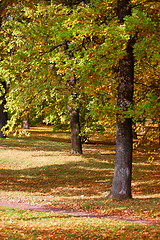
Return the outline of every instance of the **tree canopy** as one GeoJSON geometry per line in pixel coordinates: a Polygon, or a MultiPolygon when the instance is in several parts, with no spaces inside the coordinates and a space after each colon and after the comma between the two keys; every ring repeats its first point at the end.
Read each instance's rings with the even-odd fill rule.
{"type": "MultiPolygon", "coordinates": [[[[133,116],[137,122],[142,116],[157,119],[158,117],[158,94],[159,58],[158,51],[159,47],[158,16],[159,12],[158,3],[151,1],[131,1],[132,15],[125,18],[124,24],[119,24],[116,13],[116,1],[91,1],[88,3],[73,1],[42,1],[37,4],[29,5],[23,2],[7,9],[7,16],[3,21],[3,29],[0,34],[3,38],[1,45],[3,60],[1,63],[1,70],[3,77],[10,85],[10,89],[8,97],[8,107],[15,110],[11,113],[18,111],[15,116],[25,111],[24,104],[27,108],[33,108],[37,116],[50,106],[52,115],[54,106],[53,101],[57,104],[60,100],[67,106],[70,96],[67,92],[67,81],[71,76],[75,75],[77,79],[76,87],[76,91],[78,98],[75,104],[84,105],[95,119],[101,121],[103,126],[107,116],[114,118],[115,112],[118,111],[115,100],[116,96],[117,83],[116,79],[117,73],[117,65],[119,61],[125,54],[125,49],[128,38],[136,34],[137,40],[134,46],[135,68],[135,83],[134,106],[130,106],[129,110],[124,113],[133,116]],[[14,105],[16,105],[16,111],[14,105]]],[[[62,115],[64,107],[58,107],[62,115]]]]}

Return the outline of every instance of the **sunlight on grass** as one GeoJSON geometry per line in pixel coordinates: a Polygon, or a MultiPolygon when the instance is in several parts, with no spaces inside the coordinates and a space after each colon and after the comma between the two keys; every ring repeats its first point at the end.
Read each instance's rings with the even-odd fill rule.
{"type": "Polygon", "coordinates": [[[77,217],[73,217],[65,215],[60,215],[53,213],[46,213],[14,209],[6,208],[0,208],[0,215],[2,223],[0,229],[0,235],[1,239],[60,239],[111,239],[138,239],[153,239],[158,240],[158,233],[159,231],[157,226],[148,226],[131,223],[128,223],[121,221],[120,222],[103,219],[87,218],[77,217]]]}
{"type": "Polygon", "coordinates": [[[40,127],[31,127],[26,131],[31,132],[39,132],[37,133],[41,132],[41,131],[46,133],[47,131],[47,133],[50,132],[52,133],[53,131],[53,127],[52,126],[48,126],[47,129],[44,125],[44,127],[42,126],[38,126],[40,127]]]}
{"type": "Polygon", "coordinates": [[[156,198],[154,199],[158,198],[156,199],[160,198],[160,194],[158,193],[156,194],[150,194],[146,195],[148,194],[142,195],[134,194],[133,196],[134,198],[145,199],[151,199],[156,198]]]}
{"type": "Polygon", "coordinates": [[[68,162],[72,162],[81,161],[83,157],[79,156],[74,156],[70,155],[65,152],[61,151],[56,151],[56,153],[52,151],[41,151],[43,150],[35,151],[31,151],[11,150],[1,150],[0,153],[1,153],[0,160],[0,167],[4,169],[8,169],[10,168],[15,170],[17,169],[21,169],[35,167],[40,167],[45,165],[58,164],[64,164],[68,162]]]}
{"type": "MultiPolygon", "coordinates": [[[[113,144],[103,145],[102,143],[98,144],[84,144],[83,148],[84,152],[83,156],[70,154],[70,144],[68,141],[69,135],[64,133],[52,133],[50,128],[33,128],[30,130],[31,133],[30,137],[2,139],[0,149],[0,193],[1,199],[8,200],[12,202],[35,204],[62,208],[73,209],[79,211],[93,212],[97,214],[106,214],[120,216],[133,219],[142,218],[151,219],[158,223],[159,219],[160,204],[159,183],[159,176],[158,171],[160,164],[156,159],[151,165],[147,161],[147,156],[143,155],[139,155],[136,151],[133,167],[133,179],[132,183],[133,199],[122,201],[112,201],[105,198],[110,192],[113,174],[115,146],[113,144]]],[[[40,232],[38,227],[35,233],[31,227],[29,231],[24,233],[23,224],[18,227],[19,219],[15,226],[15,231],[22,231],[27,237],[40,232]]],[[[43,237],[51,235],[44,229],[41,233],[43,237]]],[[[106,233],[96,236],[100,239],[106,239],[106,233]]],[[[9,234],[14,229],[8,224],[5,229],[10,229],[9,234]]],[[[115,239],[125,239],[120,235],[116,235],[115,239]]],[[[126,231],[130,231],[125,228],[124,233],[124,237],[126,231]]],[[[61,239],[71,239],[67,237],[61,239]]],[[[90,230],[86,230],[88,234],[90,230]]],[[[129,237],[132,239],[130,233],[129,237]]],[[[92,235],[85,235],[91,237],[92,235]]],[[[109,224],[104,221],[105,224],[109,224]]]]}
{"type": "MultiPolygon", "coordinates": [[[[146,184],[144,185],[149,184],[147,185],[151,184],[155,184],[153,183],[157,184],[157,180],[156,179],[154,180],[153,178],[152,180],[140,181],[135,182],[131,185],[134,186],[139,186],[143,184],[146,184]]],[[[160,183],[160,182],[159,181],[159,183],[160,183]]],[[[158,185],[159,185],[159,184],[158,183],[158,185]]],[[[158,187],[158,186],[157,185],[157,187],[158,187]]]]}

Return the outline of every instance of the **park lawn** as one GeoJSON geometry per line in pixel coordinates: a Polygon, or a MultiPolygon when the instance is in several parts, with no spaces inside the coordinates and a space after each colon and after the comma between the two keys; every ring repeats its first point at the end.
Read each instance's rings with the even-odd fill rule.
{"type": "Polygon", "coordinates": [[[157,226],[151,225],[152,226],[136,224],[120,221],[112,221],[104,219],[92,218],[73,217],[65,215],[60,215],[53,213],[47,212],[38,212],[26,210],[13,209],[9,208],[2,208],[1,206],[0,211],[1,222],[0,229],[0,239],[11,239],[9,240],[18,239],[56,239],[60,240],[81,239],[89,239],[93,240],[98,239],[104,240],[109,239],[119,239],[123,240],[128,239],[135,239],[139,240],[144,239],[151,239],[158,240],[158,235],[159,231],[157,226]]]}
{"type": "MultiPolygon", "coordinates": [[[[119,217],[134,219],[147,219],[156,224],[159,220],[159,205],[160,201],[159,180],[159,174],[160,166],[157,148],[142,147],[134,151],[132,188],[133,198],[125,201],[114,201],[105,199],[110,190],[113,174],[115,149],[115,145],[113,139],[107,139],[103,142],[96,138],[89,144],[83,144],[84,155],[70,155],[70,138],[68,133],[52,133],[51,128],[40,127],[30,129],[31,136],[21,138],[13,137],[6,139],[1,139],[0,150],[0,193],[1,199],[16,203],[28,203],[34,205],[51,206],[66,209],[73,209],[76,211],[84,211],[99,214],[115,215],[119,217]],[[150,155],[154,156],[154,160],[151,161],[150,155]]],[[[149,239],[158,239],[158,225],[151,226],[132,223],[115,222],[104,219],[79,218],[59,215],[52,213],[38,213],[24,210],[20,210],[8,208],[1,208],[2,212],[2,230],[3,234],[2,239],[17,239],[19,233],[19,239],[46,239],[52,236],[52,239],[75,239],[75,235],[79,239],[125,239],[123,236],[128,236],[126,239],[148,239],[150,235],[155,237],[149,239]],[[13,238],[8,238],[10,233],[13,238]],[[9,216],[11,215],[13,216],[13,221],[9,216]]]]}

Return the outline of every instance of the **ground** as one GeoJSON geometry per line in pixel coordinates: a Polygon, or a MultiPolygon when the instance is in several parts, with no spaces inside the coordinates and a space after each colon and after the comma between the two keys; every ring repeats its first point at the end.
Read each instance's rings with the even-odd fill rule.
{"type": "Polygon", "coordinates": [[[70,155],[70,135],[66,132],[53,133],[51,127],[38,127],[29,129],[30,136],[26,137],[11,137],[1,140],[0,151],[0,176],[1,182],[0,187],[1,205],[2,235],[2,239],[17,239],[17,235],[21,239],[45,239],[44,236],[50,236],[50,239],[76,239],[97,239],[118,239],[135,239],[158,239],[159,227],[159,201],[160,197],[159,184],[159,158],[157,145],[151,146],[142,146],[134,150],[133,165],[133,176],[132,187],[133,199],[129,199],[124,201],[115,201],[105,198],[110,191],[113,174],[115,150],[115,141],[111,138],[100,138],[96,136],[92,137],[89,143],[83,145],[83,155],[70,155]],[[17,230],[13,236],[13,229],[19,229],[19,235],[17,230]],[[34,211],[29,211],[30,207],[35,208],[34,211]],[[18,210],[14,207],[23,208],[18,210]],[[47,230],[50,226],[52,231],[47,230]],[[8,204],[8,208],[4,206],[8,204]]]}

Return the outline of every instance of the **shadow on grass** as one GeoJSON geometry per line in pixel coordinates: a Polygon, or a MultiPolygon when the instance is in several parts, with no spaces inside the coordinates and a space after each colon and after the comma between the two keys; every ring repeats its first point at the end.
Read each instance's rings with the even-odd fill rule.
{"type": "MultiPolygon", "coordinates": [[[[105,192],[109,190],[111,186],[114,164],[113,166],[114,150],[115,146],[111,143],[106,146],[100,142],[95,144],[84,144],[84,150],[83,161],[69,162],[62,164],[54,164],[41,167],[29,168],[19,170],[3,169],[0,170],[0,189],[6,191],[16,191],[48,193],[52,195],[63,195],[67,196],[76,195],[93,195],[101,192],[105,192]]],[[[65,138],[62,142],[63,135],[59,137],[55,135],[54,141],[46,141],[39,136],[36,136],[40,139],[30,138],[32,137],[16,139],[18,138],[1,139],[1,147],[6,150],[11,149],[15,150],[28,151],[44,151],[39,155],[33,157],[43,157],[43,152],[45,157],[48,156],[53,156],[54,152],[58,152],[64,156],[64,152],[67,159],[68,155],[68,151],[70,150],[70,143],[65,138]],[[50,150],[53,153],[49,153],[50,150]]],[[[145,194],[156,193],[159,187],[158,184],[159,176],[158,165],[143,164],[143,159],[141,159],[142,162],[134,163],[133,168],[133,189],[136,194],[145,194]]]]}
{"type": "MultiPolygon", "coordinates": [[[[83,195],[95,195],[99,192],[105,192],[110,190],[113,173],[113,164],[107,163],[104,161],[97,161],[97,159],[92,159],[87,162],[80,161],[76,162],[70,162],[63,164],[47,165],[42,167],[28,168],[19,170],[1,169],[0,172],[0,189],[6,191],[16,191],[33,192],[48,193],[52,195],[64,196],[83,195]]],[[[159,192],[159,184],[158,186],[159,176],[158,171],[153,171],[153,169],[142,165],[140,171],[136,168],[133,170],[136,171],[134,176],[134,180],[132,185],[133,193],[140,194],[155,194],[159,192]]]]}
{"type": "Polygon", "coordinates": [[[51,193],[55,194],[55,192],[58,187],[60,193],[64,195],[64,191],[76,194],[81,194],[85,192],[89,194],[95,194],[98,187],[102,189],[102,183],[107,184],[105,183],[110,183],[113,172],[113,164],[109,164],[104,162],[99,162],[92,160],[87,163],[80,161],[75,163],[71,162],[65,164],[61,164],[49,165],[41,167],[29,168],[20,170],[0,169],[0,176],[1,182],[0,186],[1,190],[10,191],[22,191],[47,193],[51,193]]]}
{"type": "Polygon", "coordinates": [[[55,140],[51,141],[44,141],[46,140],[39,138],[41,139],[23,138],[15,138],[11,137],[13,138],[2,139],[1,142],[0,146],[4,148],[6,148],[6,150],[10,149],[26,151],[40,150],[47,151],[61,151],[63,148],[64,152],[66,150],[70,150],[70,144],[67,142],[59,142],[55,140]]]}
{"type": "MultiPolygon", "coordinates": [[[[38,150],[49,151],[70,151],[71,149],[71,143],[69,138],[66,138],[66,140],[63,136],[59,137],[51,137],[51,138],[47,136],[45,138],[44,136],[42,137],[37,135],[36,137],[23,137],[19,138],[15,137],[5,138],[7,139],[1,139],[0,147],[6,148],[6,150],[10,149],[28,151],[38,150]]],[[[115,144],[113,142],[91,141],[83,145],[84,152],[86,148],[87,149],[90,151],[90,155],[93,150],[93,149],[97,151],[100,149],[113,149],[115,148],[115,144]]]]}
{"type": "MultiPolygon", "coordinates": [[[[110,187],[113,173],[113,143],[107,147],[109,153],[106,153],[106,146],[103,146],[101,142],[95,144],[84,144],[84,154],[82,158],[83,161],[74,161],[74,156],[72,156],[73,162],[65,162],[65,157],[69,158],[70,144],[67,139],[64,139],[63,133],[55,135],[48,141],[42,140],[37,131],[37,137],[32,137],[2,139],[1,146],[4,150],[8,150],[33,151],[37,152],[32,154],[36,158],[51,156],[55,157],[57,153],[64,158],[64,164],[53,164],[40,167],[21,169],[22,170],[2,169],[0,171],[0,188],[5,191],[17,191],[36,192],[45,193],[66,195],[67,194],[90,194],[94,195],[99,191],[106,191],[107,186],[110,187]],[[37,151],[43,151],[39,154],[37,151]]],[[[13,153],[13,159],[14,157],[14,151],[13,153]]]]}

